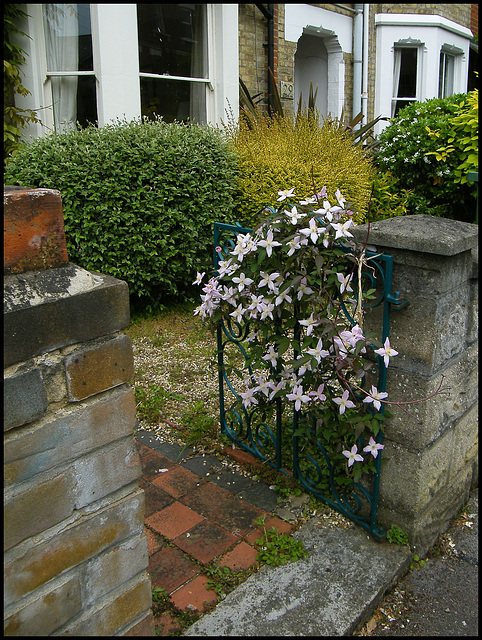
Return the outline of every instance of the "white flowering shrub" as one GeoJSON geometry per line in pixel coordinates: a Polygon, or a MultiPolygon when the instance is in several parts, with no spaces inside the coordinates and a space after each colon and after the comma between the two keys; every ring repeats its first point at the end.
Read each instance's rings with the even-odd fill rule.
{"type": "Polygon", "coordinates": [[[245,329],[244,347],[248,356],[237,395],[239,412],[248,418],[251,411],[273,412],[277,398],[294,409],[300,433],[314,428],[318,440],[340,465],[339,484],[356,480],[364,473],[376,470],[373,463],[381,448],[381,428],[388,393],[367,382],[367,374],[377,356],[381,367],[387,367],[397,352],[386,338],[384,345],[363,332],[363,302],[374,296],[374,289],[361,292],[361,268],[371,268],[363,247],[353,241],[353,212],[338,189],[330,201],[325,186],[319,194],[293,204],[295,197],[293,189],[278,192],[279,208],[271,210],[252,233],[239,233],[233,246],[227,248],[217,247],[219,258],[215,275],[210,278],[199,272],[195,282],[202,287],[201,303],[194,312],[215,327],[219,321],[245,329]]]}
{"type": "Polygon", "coordinates": [[[426,214],[472,222],[475,218],[475,193],[473,185],[461,184],[458,170],[464,159],[462,150],[453,144],[453,128],[451,121],[456,115],[465,111],[468,99],[467,94],[458,94],[442,99],[431,99],[422,103],[416,102],[403,108],[379,136],[380,143],[375,152],[375,162],[382,171],[389,171],[396,180],[396,190],[409,189],[406,205],[407,214],[426,214]],[[450,150],[446,153],[437,153],[441,149],[450,150]]]}

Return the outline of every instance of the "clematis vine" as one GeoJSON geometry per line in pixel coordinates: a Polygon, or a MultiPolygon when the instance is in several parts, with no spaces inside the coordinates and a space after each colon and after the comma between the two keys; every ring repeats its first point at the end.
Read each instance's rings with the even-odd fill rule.
{"type": "Polygon", "coordinates": [[[387,338],[383,344],[365,336],[363,328],[363,297],[358,280],[364,253],[353,239],[353,212],[346,198],[338,188],[330,197],[325,187],[297,201],[294,188],[277,191],[278,210],[267,208],[252,231],[237,234],[231,245],[217,248],[216,272],[211,277],[197,271],[194,283],[202,288],[201,303],[193,312],[215,327],[222,321],[246,328],[242,342],[249,359],[249,378],[240,381],[241,390],[234,391],[237,403],[246,413],[270,411],[277,400],[294,410],[299,425],[315,424],[318,431],[333,447],[340,462],[346,458],[345,472],[353,473],[377,457],[383,446],[375,441],[376,429],[382,424],[388,393],[371,384],[370,391],[364,389],[366,372],[369,368],[368,353],[373,352],[382,358],[386,368],[398,353],[387,338]],[[348,317],[346,310],[355,304],[358,310],[353,319],[348,317]],[[354,289],[357,289],[358,300],[353,300],[354,289]]]}

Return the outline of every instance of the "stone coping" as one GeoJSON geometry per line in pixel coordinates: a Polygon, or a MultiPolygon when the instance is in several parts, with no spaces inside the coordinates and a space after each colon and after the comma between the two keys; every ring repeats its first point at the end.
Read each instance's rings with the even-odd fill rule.
{"type": "MultiPolygon", "coordinates": [[[[401,216],[371,223],[369,227],[369,233],[368,244],[378,247],[392,248],[446,256],[453,256],[478,246],[478,226],[470,223],[436,217],[424,214],[401,216]]],[[[364,224],[356,227],[353,232],[355,240],[359,242],[365,242],[368,224],[364,224]]]]}

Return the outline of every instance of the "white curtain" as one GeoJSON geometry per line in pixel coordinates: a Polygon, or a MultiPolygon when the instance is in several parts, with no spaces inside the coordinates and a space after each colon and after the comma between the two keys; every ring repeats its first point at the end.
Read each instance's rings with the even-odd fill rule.
{"type": "Polygon", "coordinates": [[[392,119],[395,115],[395,112],[397,104],[397,100],[396,99],[398,95],[401,65],[401,48],[394,48],[394,64],[393,83],[392,96],[391,115],[392,119]]]}
{"type": "MultiPolygon", "coordinates": [[[[46,44],[47,66],[49,72],[56,71],[62,72],[71,71],[78,71],[78,19],[77,4],[43,4],[43,15],[46,44]]],[[[55,129],[58,133],[75,127],[77,118],[77,90],[78,80],[76,76],[51,77],[55,129]]]]}

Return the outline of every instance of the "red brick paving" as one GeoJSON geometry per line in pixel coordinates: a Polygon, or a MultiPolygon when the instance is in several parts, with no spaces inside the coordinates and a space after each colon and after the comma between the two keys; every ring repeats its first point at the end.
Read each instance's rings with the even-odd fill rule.
{"type": "Polygon", "coordinates": [[[182,610],[190,609],[193,610],[204,611],[209,605],[217,602],[217,596],[215,592],[207,587],[208,578],[199,574],[192,580],[171,594],[171,600],[176,608],[182,610]]]}
{"type": "Polygon", "coordinates": [[[199,574],[200,568],[184,553],[179,548],[167,546],[157,552],[149,558],[148,572],[151,578],[152,587],[159,587],[165,590],[166,594],[170,594],[176,589],[199,574]]]}
{"type": "Polygon", "coordinates": [[[219,561],[220,565],[229,567],[231,569],[236,572],[241,570],[248,569],[256,565],[256,557],[258,552],[255,548],[243,541],[241,541],[230,551],[223,556],[219,561]]]}
{"type": "Polygon", "coordinates": [[[187,531],[203,520],[203,517],[188,507],[176,501],[162,510],[156,512],[145,519],[145,523],[156,532],[172,540],[181,534],[187,531]]]}
{"type": "Polygon", "coordinates": [[[226,490],[210,483],[203,483],[193,491],[179,499],[182,503],[236,535],[243,536],[255,527],[254,521],[266,512],[250,504],[226,490]]]}
{"type": "Polygon", "coordinates": [[[200,477],[189,471],[179,466],[176,466],[161,474],[151,480],[152,484],[161,489],[174,498],[178,498],[195,489],[200,484],[200,477]]]}
{"type": "MultiPolygon", "coordinates": [[[[139,484],[145,491],[146,510],[145,527],[148,545],[149,561],[148,572],[151,578],[152,587],[163,588],[170,599],[166,606],[175,608],[155,615],[156,634],[164,636],[179,633],[182,629],[174,611],[190,611],[199,615],[217,603],[216,593],[207,587],[208,578],[202,574],[203,566],[211,562],[228,567],[234,571],[256,568],[257,547],[254,541],[262,536],[263,530],[253,522],[261,516],[266,516],[266,529],[274,527],[281,532],[290,533],[294,527],[207,480],[193,473],[147,446],[137,443],[143,469],[143,476],[139,484]]],[[[243,462],[256,462],[254,458],[239,451],[243,462]]]]}
{"type": "Polygon", "coordinates": [[[189,531],[179,536],[173,541],[175,545],[190,555],[203,564],[207,564],[212,560],[223,553],[239,540],[224,529],[206,520],[203,521],[189,529],[189,531]]]}

